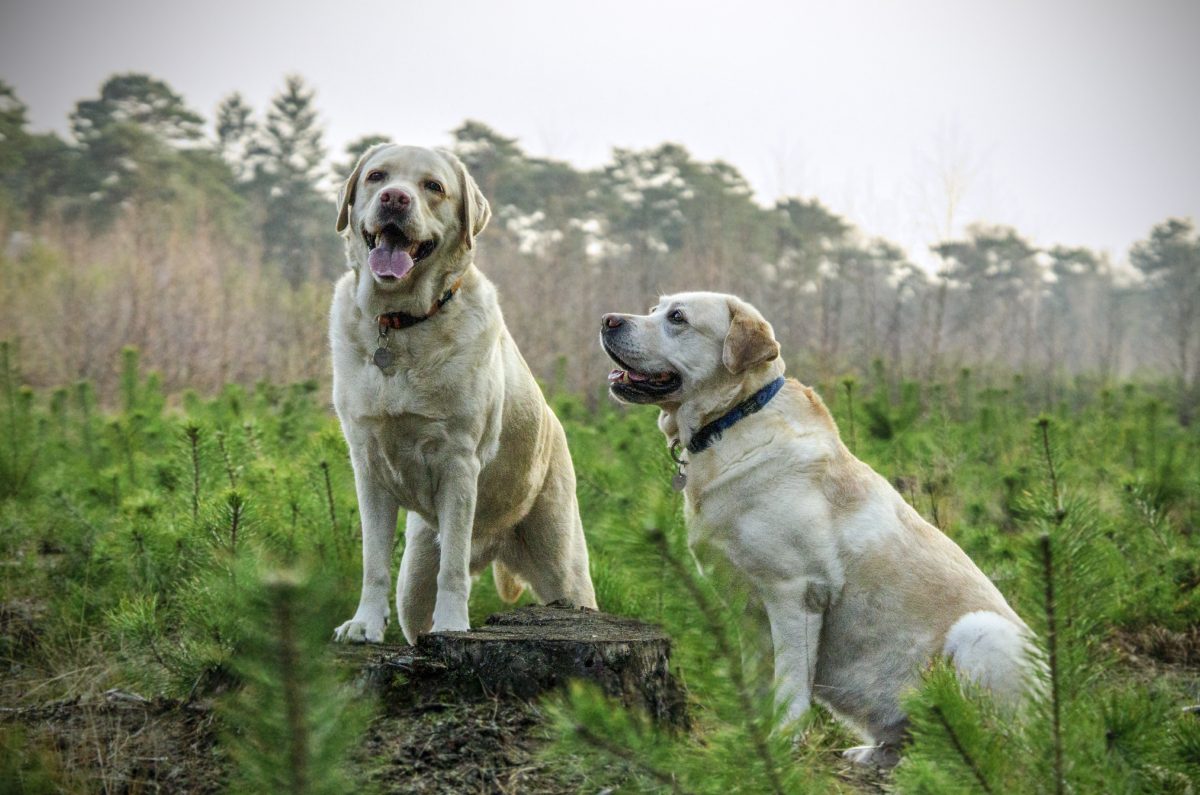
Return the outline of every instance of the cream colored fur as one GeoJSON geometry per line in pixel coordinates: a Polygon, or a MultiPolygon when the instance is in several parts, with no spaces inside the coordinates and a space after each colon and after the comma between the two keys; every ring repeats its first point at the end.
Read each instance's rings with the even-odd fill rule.
{"type": "Polygon", "coordinates": [[[399,508],[406,509],[405,546],[396,588],[396,607],[403,633],[411,644],[424,631],[467,631],[470,578],[492,562],[500,596],[513,601],[527,582],[540,599],[596,607],[575,492],[575,477],[564,434],[504,324],[495,288],[473,264],[474,237],[482,231],[490,214],[488,204],[460,161],[449,152],[383,144],[365,152],[343,189],[337,230],[343,234],[350,271],[336,283],[331,312],[334,405],[350,450],[363,530],[363,585],[358,610],[334,632],[339,641],[381,642],[389,616],[390,561],[399,508]],[[411,240],[436,240],[436,249],[401,279],[384,280],[371,273],[363,230],[373,234],[382,225],[381,190],[406,190],[413,200],[402,227],[411,240]],[[387,311],[427,315],[438,298],[461,277],[461,287],[436,315],[419,325],[389,332],[395,364],[384,372],[371,361],[378,335],[376,316],[387,311]]]}
{"type": "MultiPolygon", "coordinates": [[[[962,674],[991,688],[1002,702],[1019,701],[1029,682],[1028,629],[991,582],[953,541],[923,519],[888,482],[844,447],[833,419],[815,391],[791,379],[766,407],[728,429],[711,447],[687,458],[686,513],[691,544],[710,546],[725,555],[765,604],[774,650],[777,693],[791,719],[801,718],[815,698],[861,732],[868,744],[846,752],[858,762],[893,763],[907,723],[899,695],[919,682],[920,672],[939,654],[950,658],[962,674]]],[[[601,341],[618,363],[648,374],[671,372],[680,375],[679,389],[650,401],[627,393],[617,397],[661,406],[659,425],[669,441],[686,445],[696,431],[785,372],[770,326],[754,308],[733,296],[708,293],[666,295],[649,315],[607,315],[601,341]]]]}

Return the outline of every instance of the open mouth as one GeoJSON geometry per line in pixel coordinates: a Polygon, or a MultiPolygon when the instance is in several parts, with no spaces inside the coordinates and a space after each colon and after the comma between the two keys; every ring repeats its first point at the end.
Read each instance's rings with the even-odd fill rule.
{"type": "Polygon", "coordinates": [[[643,372],[631,367],[605,344],[605,351],[618,366],[611,371],[608,376],[609,389],[615,396],[633,402],[652,402],[674,392],[680,388],[682,381],[678,374],[670,371],[651,373],[643,372]]]}
{"type": "Polygon", "coordinates": [[[372,233],[362,226],[361,235],[369,250],[368,262],[374,275],[385,281],[399,280],[405,277],[417,263],[429,257],[437,247],[437,241],[433,239],[423,241],[410,239],[397,224],[387,223],[378,232],[372,233]]]}

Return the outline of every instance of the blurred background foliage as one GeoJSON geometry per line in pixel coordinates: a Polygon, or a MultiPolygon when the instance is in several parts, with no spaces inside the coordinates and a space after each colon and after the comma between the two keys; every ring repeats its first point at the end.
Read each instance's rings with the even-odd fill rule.
{"type": "MultiPolygon", "coordinates": [[[[1016,229],[977,223],[959,237],[931,240],[929,252],[906,252],[888,241],[869,237],[812,197],[788,196],[763,205],[733,165],[695,160],[680,144],[612,152],[611,161],[591,170],[525,154],[516,140],[470,119],[451,132],[447,143],[467,163],[494,208],[494,221],[481,239],[477,262],[499,284],[508,323],[537,376],[592,395],[605,368],[591,321],[607,311],[643,309],[662,292],[707,288],[740,294],[761,308],[772,322],[795,374],[814,382],[847,372],[866,373],[876,359],[887,360],[893,387],[905,378],[940,380],[969,365],[980,377],[1018,371],[1047,390],[1071,376],[1146,377],[1175,382],[1175,410],[1189,422],[1200,395],[1200,238],[1192,220],[1167,218],[1117,262],[1086,248],[1036,244],[1016,229]]],[[[339,152],[328,152],[311,90],[300,76],[290,75],[267,108],[254,108],[232,93],[207,121],[161,80],[142,74],[115,75],[71,113],[71,137],[29,132],[24,104],[0,81],[0,337],[23,339],[23,371],[34,384],[49,385],[87,376],[106,401],[117,383],[113,363],[121,347],[134,344],[171,391],[189,387],[211,392],[226,384],[327,378],[324,338],[329,285],[345,267],[340,241],[332,230],[337,189],[364,148],[389,136],[366,134],[339,152]]]]}

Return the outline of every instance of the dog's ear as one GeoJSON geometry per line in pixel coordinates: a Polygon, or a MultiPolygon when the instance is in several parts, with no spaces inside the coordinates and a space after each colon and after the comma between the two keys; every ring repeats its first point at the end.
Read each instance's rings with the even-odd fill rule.
{"type": "Polygon", "coordinates": [[[473,249],[474,239],[484,230],[491,216],[490,205],[463,163],[455,154],[447,150],[440,150],[454,168],[458,177],[460,198],[459,217],[463,245],[468,249],[473,249]]]}
{"type": "Polygon", "coordinates": [[[729,302],[731,314],[730,326],[724,342],[722,357],[723,364],[731,373],[740,374],[755,366],[770,362],[779,356],[780,348],[774,337],[770,324],[748,305],[736,298],[729,302]]]}
{"type": "Polygon", "coordinates": [[[371,155],[380,149],[391,144],[381,143],[370,147],[360,156],[353,170],[339,192],[339,211],[335,228],[338,233],[342,233],[348,226],[350,221],[350,211],[355,202],[358,182],[364,165],[371,155]]]}

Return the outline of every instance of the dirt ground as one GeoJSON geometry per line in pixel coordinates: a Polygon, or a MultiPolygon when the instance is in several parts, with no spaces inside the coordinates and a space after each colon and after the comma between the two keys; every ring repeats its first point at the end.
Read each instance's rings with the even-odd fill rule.
{"type": "Polygon", "coordinates": [[[380,793],[412,793],[416,795],[439,793],[528,793],[532,795],[564,795],[581,792],[582,782],[552,769],[537,758],[540,717],[535,707],[521,702],[499,699],[489,702],[458,704],[431,704],[374,720],[353,763],[354,770],[380,793]]]}
{"type": "MultiPolygon", "coordinates": [[[[1,754],[8,757],[0,766],[0,791],[12,792],[191,793],[220,793],[226,783],[227,769],[218,744],[219,722],[209,704],[162,699],[145,702],[132,694],[112,694],[97,702],[67,701],[17,709],[7,708],[0,715],[1,754]]],[[[351,777],[365,784],[364,790],[385,793],[524,793],[554,795],[579,792],[580,781],[565,778],[538,760],[540,714],[535,706],[520,701],[496,699],[470,703],[418,702],[375,718],[349,764],[351,777]]]]}
{"type": "MultiPolygon", "coordinates": [[[[20,706],[11,689],[4,687],[6,705],[0,705],[0,792],[216,793],[226,785],[228,769],[217,742],[221,725],[208,702],[142,698],[136,694],[113,691],[97,696],[20,706]]],[[[621,784],[618,765],[611,770],[612,781],[589,780],[577,772],[548,764],[540,758],[542,714],[536,705],[508,696],[459,700],[438,688],[429,688],[418,679],[409,681],[407,697],[387,700],[349,764],[351,776],[366,790],[384,793],[525,793],[547,795],[600,791],[621,784]]],[[[1147,677],[1170,676],[1200,703],[1200,630],[1179,633],[1153,627],[1138,632],[1117,634],[1109,640],[1121,664],[1147,677]]],[[[852,792],[877,793],[890,791],[887,775],[846,766],[839,777],[852,792]]]]}
{"type": "Polygon", "coordinates": [[[8,758],[0,770],[0,782],[5,792],[98,792],[110,795],[129,793],[215,793],[221,791],[226,775],[216,741],[217,730],[211,708],[165,699],[146,701],[129,694],[112,694],[98,702],[70,701],[4,711],[0,724],[6,756],[17,752],[24,758],[8,758]]]}

